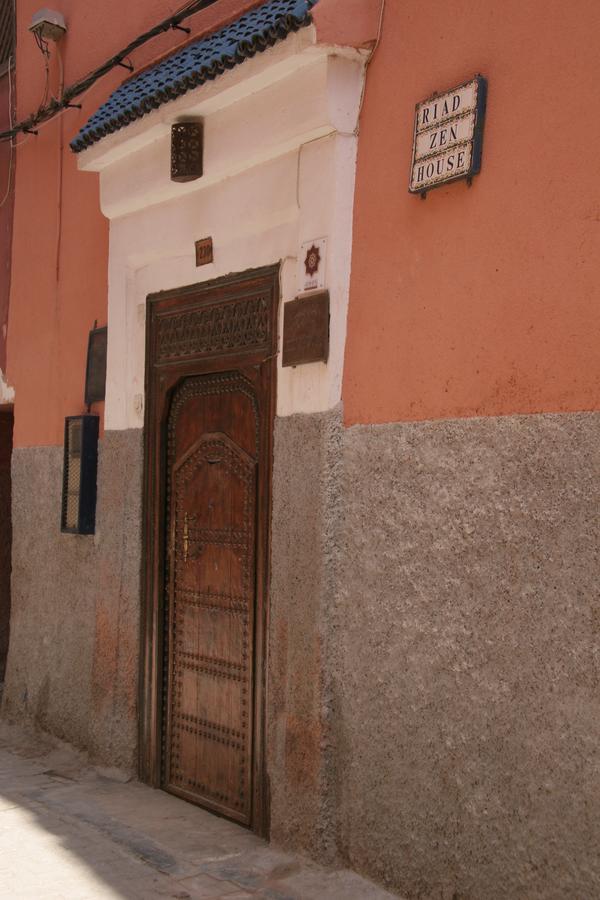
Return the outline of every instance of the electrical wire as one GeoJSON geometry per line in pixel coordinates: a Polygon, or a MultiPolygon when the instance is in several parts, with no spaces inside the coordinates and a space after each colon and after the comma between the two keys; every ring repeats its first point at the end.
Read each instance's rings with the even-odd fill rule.
{"type": "Polygon", "coordinates": [[[360,127],[360,118],[364,103],[366,93],[367,75],[368,69],[379,46],[381,40],[383,29],[384,16],[386,4],[386,0],[381,0],[381,5],[377,37],[371,53],[366,63],[363,77],[363,81],[356,126],[354,131],[354,135],[358,135],[360,127]]]}
{"type": "MultiPolygon", "coordinates": [[[[140,35],[119,52],[88,74],[64,90],[61,99],[54,98],[35,113],[13,126],[8,131],[0,132],[0,141],[12,140],[18,133],[35,134],[36,129],[44,123],[53,119],[65,110],[75,105],[72,101],[83,96],[98,80],[118,66],[128,67],[124,61],[136,50],[154,38],[173,29],[178,29],[182,21],[214,4],[218,0],[193,0],[184,5],[180,10],[146,32],[140,35]]],[[[42,50],[40,38],[38,45],[42,50]]],[[[183,30],[189,33],[188,28],[183,30]]]]}
{"type": "Polygon", "coordinates": [[[58,178],[57,195],[58,199],[57,220],[57,231],[55,267],[57,286],[60,280],[60,265],[62,241],[63,196],[64,166],[64,121],[61,117],[59,124],[59,143],[58,166],[58,178]]]}
{"type": "MultiPolygon", "coordinates": [[[[47,119],[36,126],[37,130],[36,133],[46,127],[54,121],[62,118],[69,109],[69,107],[63,107],[51,118],[47,119]]],[[[32,139],[33,133],[29,133],[20,141],[12,145],[16,147],[20,147],[32,139]]],[[[83,94],[80,95],[80,99],[84,99],[94,85],[90,85],[83,94]]]]}
{"type": "Polygon", "coordinates": [[[56,46],[56,51],[59,70],[59,80],[58,101],[62,100],[64,92],[64,77],[65,73],[64,64],[60,42],[56,46]]]}
{"type": "MultiPolygon", "coordinates": [[[[9,170],[6,191],[0,203],[0,208],[4,207],[11,193],[13,173],[14,163],[14,155],[15,145],[12,139],[10,145],[9,170]]],[[[8,61],[8,99],[9,121],[12,128],[13,112],[13,91],[11,73],[13,61],[13,56],[11,55],[8,61]]]]}
{"type": "Polygon", "coordinates": [[[35,36],[36,42],[44,58],[45,74],[44,92],[38,108],[38,112],[44,108],[48,102],[49,97],[50,75],[50,52],[48,44],[46,41],[42,40],[40,36],[36,34],[35,36]]]}

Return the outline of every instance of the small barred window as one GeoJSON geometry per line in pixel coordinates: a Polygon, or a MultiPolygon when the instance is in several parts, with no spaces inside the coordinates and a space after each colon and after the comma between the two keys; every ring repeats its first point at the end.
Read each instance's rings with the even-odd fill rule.
{"type": "Polygon", "coordinates": [[[14,56],[15,31],[15,15],[14,0],[0,0],[0,74],[7,70],[10,58],[14,56]]]}

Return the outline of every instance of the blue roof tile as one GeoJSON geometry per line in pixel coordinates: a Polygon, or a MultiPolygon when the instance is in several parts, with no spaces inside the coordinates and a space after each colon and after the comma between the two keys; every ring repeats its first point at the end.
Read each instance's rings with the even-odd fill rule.
{"type": "Polygon", "coordinates": [[[161,62],[130,79],[113,92],[109,98],[91,117],[70,144],[73,152],[80,152],[109,134],[122,128],[151,111],[214,78],[287,37],[291,32],[311,23],[310,10],[318,0],[269,0],[261,6],[245,14],[234,22],[218,31],[188,45],[161,62]]]}

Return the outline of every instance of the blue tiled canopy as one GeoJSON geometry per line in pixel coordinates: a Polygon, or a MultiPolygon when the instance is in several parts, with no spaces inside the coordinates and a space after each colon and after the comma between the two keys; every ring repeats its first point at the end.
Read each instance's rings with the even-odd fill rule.
{"type": "Polygon", "coordinates": [[[261,6],[245,14],[233,23],[210,35],[188,45],[161,62],[121,85],[93,115],[70,144],[73,152],[80,152],[105,136],[122,128],[151,111],[214,78],[285,38],[292,32],[310,23],[311,19],[310,10],[318,0],[269,0],[261,6]]]}

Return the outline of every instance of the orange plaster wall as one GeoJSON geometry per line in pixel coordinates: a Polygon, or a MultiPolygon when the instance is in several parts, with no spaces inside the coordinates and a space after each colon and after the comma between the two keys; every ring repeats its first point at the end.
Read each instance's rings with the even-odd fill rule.
{"type": "Polygon", "coordinates": [[[434,0],[387,0],[382,40],[369,69],[360,133],[350,305],[343,396],[347,424],[596,409],[600,407],[600,196],[598,190],[600,123],[598,110],[600,7],[595,0],[579,0],[575,5],[556,0],[528,3],[517,0],[457,0],[443,5],[434,0]],[[478,71],[490,80],[482,169],[469,190],[464,181],[429,193],[425,202],[407,192],[415,102],[469,80],[478,71]]]}
{"type": "MultiPolygon", "coordinates": [[[[41,128],[38,137],[18,138],[10,317],[7,347],[7,381],[16,389],[14,446],[60,445],[63,440],[64,416],[84,413],[83,397],[88,333],[97,319],[100,326],[107,322],[108,223],[100,213],[97,176],[77,170],[77,158],[69,148],[70,140],[115,87],[129,74],[118,68],[98,82],[84,98],[82,111],[70,110],[41,128]]],[[[105,0],[101,3],[84,3],[79,0],[56,0],[48,5],[64,14],[69,31],[61,43],[67,85],[104,62],[137,36],[180,8],[182,3],[167,0],[105,0]]],[[[33,13],[44,5],[37,0],[17,0],[17,118],[24,118],[38,107],[44,91],[44,61],[27,29],[33,13]]],[[[193,39],[237,17],[242,11],[257,5],[257,0],[222,0],[188,20],[193,39]]],[[[184,32],[170,32],[151,41],[133,55],[136,71],[190,40],[184,32]]],[[[56,53],[51,63],[50,91],[57,93],[59,77],[56,53]]]]}
{"type": "Polygon", "coordinates": [[[317,40],[322,43],[356,48],[371,47],[376,40],[380,18],[382,0],[320,0],[312,12],[314,22],[317,32],[317,40]]]}
{"type": "MultiPolygon", "coordinates": [[[[14,174],[14,150],[11,154],[10,143],[2,143],[0,147],[0,369],[4,372],[6,368],[6,341],[8,325],[10,277],[14,174]]],[[[9,109],[9,75],[8,72],[0,78],[0,130],[10,128],[9,109]]]]}

